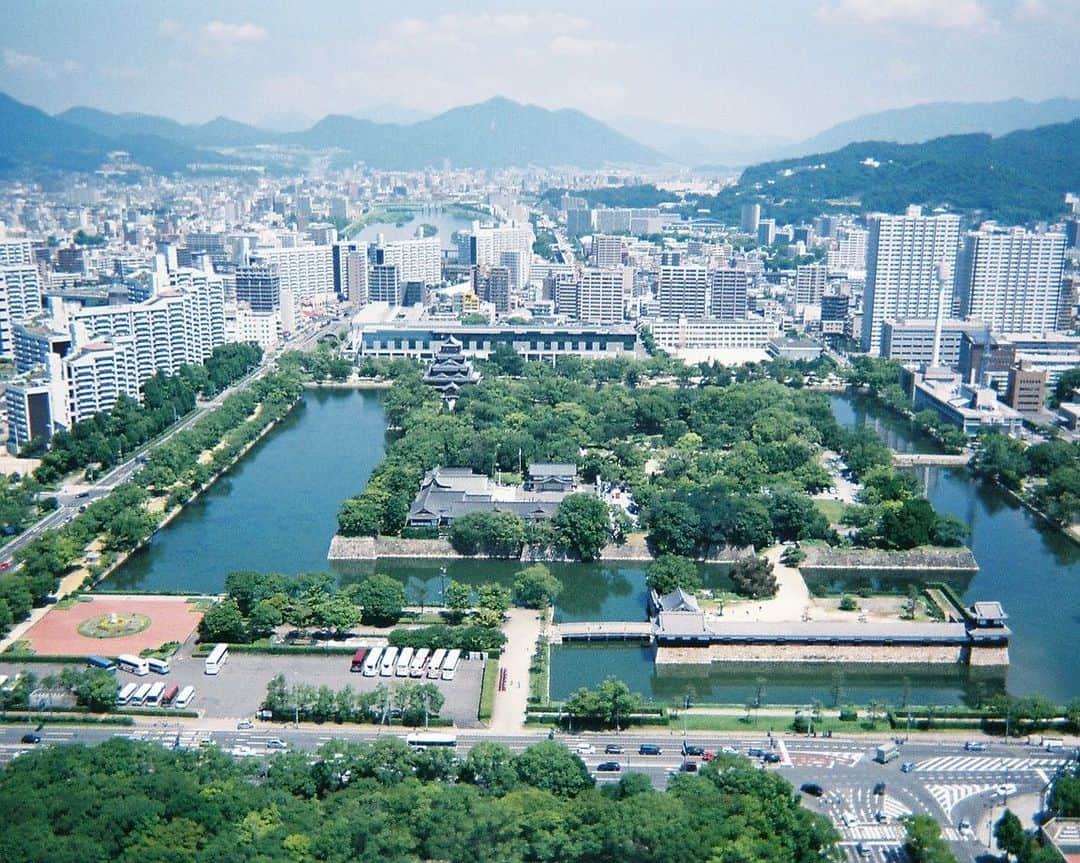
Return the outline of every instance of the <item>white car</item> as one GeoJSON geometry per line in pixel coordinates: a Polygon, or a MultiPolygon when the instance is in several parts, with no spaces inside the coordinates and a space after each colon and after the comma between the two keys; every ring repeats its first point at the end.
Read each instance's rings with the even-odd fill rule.
{"type": "Polygon", "coordinates": [[[253,728],[253,722],[250,720],[244,719],[246,720],[240,720],[237,724],[237,730],[248,730],[253,728]]]}
{"type": "Polygon", "coordinates": [[[578,755],[595,755],[596,749],[594,745],[586,743],[582,743],[577,745],[575,750],[578,755]]]}
{"type": "Polygon", "coordinates": [[[272,738],[267,740],[265,745],[267,749],[284,750],[288,748],[288,744],[279,738],[272,738]]]}

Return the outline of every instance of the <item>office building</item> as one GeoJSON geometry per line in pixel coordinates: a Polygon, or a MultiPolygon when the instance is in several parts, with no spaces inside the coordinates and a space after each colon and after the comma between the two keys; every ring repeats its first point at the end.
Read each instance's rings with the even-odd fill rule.
{"type": "Polygon", "coordinates": [[[746,317],[748,310],[748,298],[749,274],[743,270],[722,268],[713,271],[710,275],[710,291],[708,317],[720,320],[733,320],[746,317]]]}
{"type": "Polygon", "coordinates": [[[593,229],[592,216],[592,211],[588,209],[572,209],[567,211],[567,230],[570,236],[580,236],[591,233],[593,229]]]}
{"type": "Polygon", "coordinates": [[[14,349],[12,331],[14,325],[25,322],[40,313],[42,308],[41,287],[38,271],[34,265],[14,265],[0,267],[0,357],[11,359],[14,355],[14,349]]]}
{"type": "Polygon", "coordinates": [[[347,267],[347,261],[350,254],[362,253],[367,259],[367,243],[352,241],[334,242],[331,248],[331,258],[334,290],[337,298],[344,303],[350,299],[349,285],[349,273],[347,267]]]}
{"type": "Polygon", "coordinates": [[[798,305],[815,305],[820,304],[827,280],[827,267],[821,264],[807,264],[803,265],[797,265],[794,290],[794,302],[798,305]]]}
{"type": "Polygon", "coordinates": [[[616,323],[624,320],[624,299],[631,294],[633,282],[633,269],[620,267],[604,269],[587,269],[583,270],[578,288],[578,320],[590,323],[616,323]]]}
{"type": "Polygon", "coordinates": [[[743,204],[740,213],[740,229],[742,233],[752,236],[756,236],[758,231],[761,213],[761,209],[760,204],[754,203],[752,204],[743,204]]]}
{"type": "Polygon", "coordinates": [[[343,292],[341,299],[354,309],[362,308],[369,300],[369,265],[367,253],[366,249],[346,252],[342,272],[342,288],[343,292]]]}
{"type": "Polygon", "coordinates": [[[1035,234],[1018,227],[1007,230],[992,227],[967,233],[958,263],[956,285],[960,316],[980,319],[999,332],[1041,333],[1057,328],[1065,244],[1065,236],[1059,233],[1035,234]]]}
{"type": "MultiPolygon", "coordinates": [[[[907,365],[926,365],[932,361],[935,326],[935,319],[898,319],[884,322],[881,355],[907,365]]],[[[959,368],[962,341],[966,334],[975,340],[985,340],[989,334],[987,326],[979,321],[944,319],[942,325],[939,365],[955,369],[959,368]]]]}
{"type": "Polygon", "coordinates": [[[36,438],[46,444],[51,437],[53,429],[51,407],[51,387],[48,381],[40,379],[14,380],[6,383],[4,391],[8,433],[7,446],[11,452],[16,453],[36,438]]]}
{"type": "Polygon", "coordinates": [[[623,239],[619,237],[598,234],[593,236],[592,255],[595,266],[601,269],[622,266],[623,260],[623,239]]]}
{"type": "Polygon", "coordinates": [[[647,324],[657,345],[666,351],[699,351],[741,349],[751,349],[764,350],[770,341],[777,333],[776,323],[761,317],[753,316],[734,320],[691,320],[686,318],[651,320],[647,324]]]}
{"type": "Polygon", "coordinates": [[[401,287],[398,265],[378,263],[371,267],[369,271],[368,292],[369,302],[385,302],[391,305],[400,305],[403,298],[401,287]]]}
{"type": "Polygon", "coordinates": [[[832,293],[821,296],[821,321],[846,321],[849,314],[851,299],[850,295],[846,293],[832,293]]]}
{"type": "Polygon", "coordinates": [[[1065,220],[1065,232],[1066,244],[1068,248],[1076,248],[1080,247],[1080,219],[1074,218],[1065,220]]]}
{"type": "Polygon", "coordinates": [[[705,319],[708,315],[709,274],[704,266],[661,266],[658,283],[658,296],[660,303],[661,318],[673,320],[683,317],[690,319],[705,319]]]}
{"type": "Polygon", "coordinates": [[[1013,409],[1022,413],[1040,413],[1045,409],[1047,378],[1047,371],[1033,368],[1030,363],[1022,361],[1009,370],[1005,401],[1013,409]]]}
{"type": "Polygon", "coordinates": [[[497,266],[488,268],[484,273],[477,267],[475,293],[483,300],[493,305],[497,314],[506,314],[510,309],[511,285],[511,273],[508,267],[497,266]]]}
{"type": "Polygon", "coordinates": [[[758,224],[757,237],[758,244],[764,246],[772,246],[776,241],[776,224],[774,219],[761,219],[758,224]]]}
{"type": "Polygon", "coordinates": [[[247,304],[254,312],[278,312],[281,307],[281,282],[276,266],[265,264],[254,264],[237,268],[236,273],[236,301],[247,304]]]}
{"type": "Polygon", "coordinates": [[[905,215],[874,214],[870,218],[867,251],[867,276],[864,294],[861,345],[863,352],[880,355],[884,321],[892,319],[917,318],[935,318],[940,300],[947,315],[952,308],[952,292],[960,223],[959,217],[954,215],[923,216],[919,207],[911,207],[905,215]]]}

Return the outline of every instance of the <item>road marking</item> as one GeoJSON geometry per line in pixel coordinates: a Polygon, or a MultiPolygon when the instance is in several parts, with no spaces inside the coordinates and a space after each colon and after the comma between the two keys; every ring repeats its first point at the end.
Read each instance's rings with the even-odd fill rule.
{"type": "Polygon", "coordinates": [[[961,801],[977,795],[1003,787],[1007,795],[1016,794],[1016,786],[1012,785],[999,786],[986,784],[950,784],[946,785],[932,784],[926,784],[926,789],[934,798],[948,818],[952,821],[952,812],[956,805],[961,801]]]}
{"type": "Polygon", "coordinates": [[[1057,767],[1062,763],[1062,759],[1033,757],[1024,758],[1014,757],[968,756],[943,756],[918,762],[915,767],[915,771],[932,772],[1032,772],[1043,766],[1057,767]]]}

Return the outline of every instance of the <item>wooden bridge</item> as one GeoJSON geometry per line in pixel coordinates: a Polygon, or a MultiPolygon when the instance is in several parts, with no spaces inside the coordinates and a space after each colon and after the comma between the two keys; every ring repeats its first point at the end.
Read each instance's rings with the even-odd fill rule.
{"type": "Polygon", "coordinates": [[[893,452],[892,460],[895,466],[920,466],[929,465],[952,466],[963,466],[968,464],[971,458],[971,453],[967,452],[958,454],[911,453],[893,452]]]}
{"type": "Polygon", "coordinates": [[[571,641],[651,641],[656,627],[650,622],[613,621],[611,622],[571,622],[553,625],[550,630],[550,642],[554,644],[571,641]]]}

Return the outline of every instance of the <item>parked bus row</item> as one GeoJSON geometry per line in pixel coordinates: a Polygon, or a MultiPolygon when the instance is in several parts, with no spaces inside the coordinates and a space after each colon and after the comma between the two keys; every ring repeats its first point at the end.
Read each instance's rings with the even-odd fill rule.
{"type": "Polygon", "coordinates": [[[180,709],[187,707],[193,699],[195,694],[195,688],[189,685],[182,688],[176,685],[166,688],[166,684],[162,682],[144,684],[128,683],[119,691],[117,699],[117,706],[142,707],[173,707],[180,709]]]}
{"type": "Polygon", "coordinates": [[[349,669],[369,677],[402,677],[453,680],[460,660],[460,649],[437,649],[387,646],[389,647],[359,648],[352,657],[349,669]]]}
{"type": "Polygon", "coordinates": [[[109,671],[121,670],[139,676],[146,676],[152,672],[163,675],[170,673],[170,665],[168,660],[155,657],[145,658],[133,655],[119,655],[114,662],[106,657],[96,656],[87,657],[88,666],[109,671]]]}

